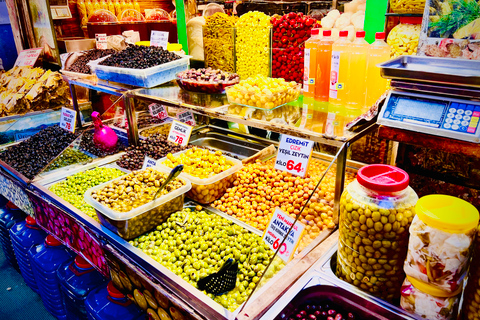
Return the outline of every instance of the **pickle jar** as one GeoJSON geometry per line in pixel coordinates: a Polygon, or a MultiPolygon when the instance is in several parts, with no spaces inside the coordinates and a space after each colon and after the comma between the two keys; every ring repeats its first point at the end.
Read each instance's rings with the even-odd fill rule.
{"type": "Polygon", "coordinates": [[[409,185],[409,177],[406,172],[398,168],[387,165],[376,164],[363,167],[358,172],[356,180],[347,186],[341,197],[340,203],[339,244],[337,256],[337,268],[336,273],[339,278],[371,294],[389,301],[399,297],[401,286],[405,276],[402,268],[407,253],[408,229],[415,214],[415,205],[419,197],[409,185]]]}
{"type": "Polygon", "coordinates": [[[403,13],[418,14],[423,14],[425,6],[426,0],[390,0],[390,7],[393,12],[403,14],[403,13]]]}
{"type": "Polygon", "coordinates": [[[460,287],[454,292],[447,292],[411,277],[407,276],[401,288],[401,293],[400,306],[407,311],[418,315],[423,318],[431,320],[447,320],[456,319],[461,295],[462,287],[460,287]]]}
{"type": "Polygon", "coordinates": [[[400,17],[400,24],[396,25],[389,33],[387,38],[387,42],[391,49],[391,58],[403,55],[416,55],[421,29],[422,18],[412,17],[400,17]]]}
{"type": "Polygon", "coordinates": [[[469,270],[468,276],[468,280],[463,297],[462,312],[462,319],[467,320],[480,320],[480,227],[477,227],[477,233],[473,253],[472,261],[469,270]]]}
{"type": "Polygon", "coordinates": [[[461,285],[467,274],[474,239],[479,219],[478,210],[471,204],[459,198],[445,195],[428,195],[420,199],[416,206],[416,215],[410,228],[410,236],[404,270],[407,275],[429,284],[447,292],[455,292],[461,285]]]}

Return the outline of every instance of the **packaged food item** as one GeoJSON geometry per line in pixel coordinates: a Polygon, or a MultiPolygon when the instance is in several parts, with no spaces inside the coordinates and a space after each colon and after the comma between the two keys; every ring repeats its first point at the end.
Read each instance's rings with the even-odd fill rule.
{"type": "Polygon", "coordinates": [[[358,287],[362,290],[389,301],[398,297],[400,293],[400,288],[404,278],[403,265],[406,256],[408,237],[408,228],[415,215],[415,205],[418,199],[417,195],[409,185],[409,177],[406,172],[393,166],[377,164],[363,167],[358,171],[357,179],[347,186],[341,197],[340,203],[339,236],[339,246],[337,256],[337,269],[336,273],[339,278],[358,287]]]}
{"type": "Polygon", "coordinates": [[[424,0],[390,0],[390,6],[391,10],[395,13],[406,13],[419,14],[423,14],[425,6],[426,1],[424,0]]]}
{"type": "Polygon", "coordinates": [[[400,306],[405,310],[416,314],[423,318],[431,320],[449,320],[456,319],[461,295],[462,287],[460,287],[454,292],[446,292],[414,278],[407,276],[401,288],[401,293],[400,306]]]}
{"type": "Polygon", "coordinates": [[[414,219],[410,228],[410,238],[408,246],[408,253],[404,268],[406,274],[410,276],[447,292],[455,292],[461,285],[467,273],[468,265],[471,255],[472,247],[479,218],[478,210],[468,202],[455,197],[444,195],[428,195],[420,199],[415,207],[417,215],[414,219]]]}
{"type": "Polygon", "coordinates": [[[235,23],[235,19],[221,12],[217,12],[211,16],[205,18],[206,22],[205,26],[203,26],[203,38],[204,50],[205,66],[228,72],[235,72],[235,58],[234,54],[235,46],[235,31],[234,27],[235,23]]]}
{"type": "Polygon", "coordinates": [[[461,314],[462,314],[461,318],[465,320],[480,320],[480,225],[476,230],[476,237],[471,264],[469,269],[467,286],[466,287],[463,296],[462,310],[461,314]]]}
{"type": "Polygon", "coordinates": [[[421,17],[420,20],[410,17],[400,17],[400,23],[391,30],[386,41],[391,48],[391,58],[393,58],[402,55],[415,55],[417,51],[421,28],[421,17]]]}

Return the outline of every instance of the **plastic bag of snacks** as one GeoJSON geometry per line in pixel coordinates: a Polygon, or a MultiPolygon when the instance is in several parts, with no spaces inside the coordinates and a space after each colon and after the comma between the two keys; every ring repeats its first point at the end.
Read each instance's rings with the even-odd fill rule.
{"type": "Polygon", "coordinates": [[[423,14],[423,13],[425,6],[426,1],[424,0],[390,0],[390,7],[394,13],[406,13],[423,14]]]}
{"type": "Polygon", "coordinates": [[[408,237],[408,228],[415,214],[414,207],[418,199],[417,194],[408,186],[409,178],[406,172],[393,166],[379,165],[367,165],[358,171],[357,179],[347,186],[340,199],[339,244],[337,256],[337,276],[341,279],[358,287],[374,295],[390,301],[399,296],[401,285],[404,279],[403,264],[406,256],[408,237]]]}
{"type": "Polygon", "coordinates": [[[447,292],[454,292],[460,287],[467,272],[472,247],[479,216],[477,209],[469,203],[456,197],[441,195],[428,195],[419,200],[416,207],[416,216],[410,228],[410,238],[408,246],[408,253],[404,268],[406,274],[410,276],[447,292]]]}
{"type": "Polygon", "coordinates": [[[415,55],[417,51],[418,43],[420,35],[421,27],[421,19],[419,22],[417,18],[408,17],[400,17],[400,23],[391,30],[388,36],[387,41],[391,48],[391,57],[393,58],[402,55],[415,55]]]}

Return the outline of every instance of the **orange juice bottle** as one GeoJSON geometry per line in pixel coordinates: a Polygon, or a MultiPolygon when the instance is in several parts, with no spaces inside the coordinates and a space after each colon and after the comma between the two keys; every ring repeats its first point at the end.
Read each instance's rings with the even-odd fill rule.
{"type": "Polygon", "coordinates": [[[330,79],[331,64],[332,52],[332,46],[334,42],[331,36],[331,30],[323,30],[323,38],[318,42],[317,49],[317,53],[316,62],[317,64],[315,82],[315,99],[318,101],[327,102],[329,101],[330,79]]]}
{"type": "Polygon", "coordinates": [[[371,108],[385,91],[387,87],[387,79],[381,78],[380,68],[376,66],[390,59],[390,47],[384,40],[385,36],[385,32],[378,32],[375,36],[375,41],[369,47],[367,57],[366,82],[367,84],[366,93],[367,91],[365,109],[371,108]]]}
{"type": "Polygon", "coordinates": [[[317,64],[317,45],[320,40],[319,36],[319,29],[311,29],[311,37],[305,42],[304,57],[304,65],[303,92],[305,97],[315,97],[316,77],[315,79],[317,64]]]}
{"type": "Polygon", "coordinates": [[[366,80],[365,82],[366,73],[367,53],[369,46],[368,42],[365,41],[365,31],[356,31],[356,38],[351,46],[350,57],[350,72],[351,76],[346,85],[349,89],[349,94],[347,100],[347,108],[361,110],[363,110],[365,106],[366,86],[366,80]]]}
{"type": "Polygon", "coordinates": [[[339,105],[345,105],[349,89],[346,85],[350,74],[349,66],[350,48],[351,43],[348,39],[348,31],[340,31],[338,40],[334,42],[332,46],[331,67],[329,84],[330,88],[329,93],[329,100],[330,104],[339,105]]]}

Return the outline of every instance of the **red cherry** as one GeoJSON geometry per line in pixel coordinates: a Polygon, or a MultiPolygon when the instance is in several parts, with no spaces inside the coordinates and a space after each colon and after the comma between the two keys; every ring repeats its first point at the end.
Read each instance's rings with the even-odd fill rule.
{"type": "Polygon", "coordinates": [[[295,19],[297,16],[298,15],[294,12],[290,12],[288,15],[288,18],[291,19],[295,19]]]}
{"type": "Polygon", "coordinates": [[[316,20],[312,18],[307,18],[309,19],[306,19],[305,25],[308,26],[312,26],[316,21],[316,20]]]}

